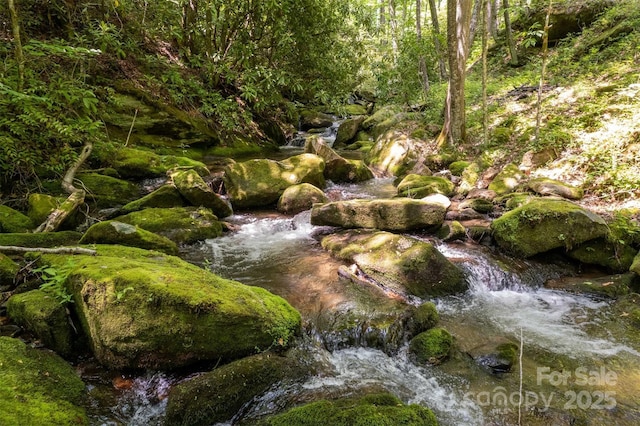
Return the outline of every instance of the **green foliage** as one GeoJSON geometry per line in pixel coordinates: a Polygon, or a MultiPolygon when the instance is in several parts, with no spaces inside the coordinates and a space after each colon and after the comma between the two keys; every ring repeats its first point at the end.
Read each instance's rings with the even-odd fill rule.
{"type": "Polygon", "coordinates": [[[72,260],[68,259],[67,263],[59,267],[45,266],[35,269],[34,272],[39,273],[43,284],[40,285],[40,289],[51,294],[62,304],[73,303],[72,295],[69,292],[66,287],[68,279],[75,266],[72,260]]]}

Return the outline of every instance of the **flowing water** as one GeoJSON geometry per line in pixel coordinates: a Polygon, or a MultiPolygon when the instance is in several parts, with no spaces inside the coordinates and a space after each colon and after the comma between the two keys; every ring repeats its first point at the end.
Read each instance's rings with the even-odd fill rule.
{"type": "MultiPolygon", "coordinates": [[[[470,290],[464,295],[435,299],[442,324],[455,338],[457,350],[452,359],[439,366],[419,367],[408,360],[406,344],[395,351],[384,351],[364,345],[331,344],[320,324],[324,314],[352,310],[374,297],[373,308],[364,308],[365,315],[375,315],[375,311],[390,312],[404,301],[391,301],[377,293],[363,298],[361,292],[338,279],[337,271],[341,264],[321,249],[318,237],[328,230],[310,225],[308,211],[290,218],[273,212],[250,212],[227,218],[237,231],[186,249],[182,257],[227,278],[265,288],[287,299],[303,315],[307,337],[305,350],[325,363],[328,372],[302,383],[272,390],[245,407],[234,420],[252,419],[313,398],[354,395],[365,389],[383,389],[393,393],[406,402],[424,405],[433,409],[441,425],[517,424],[521,414],[527,424],[571,424],[573,417],[588,420],[586,424],[639,424],[640,387],[639,350],[611,333],[607,325],[614,319],[609,302],[543,288],[545,280],[575,273],[569,265],[554,261],[543,263],[508,259],[483,246],[457,243],[439,245],[438,249],[466,272],[470,290]],[[522,382],[517,364],[512,373],[501,375],[489,374],[470,359],[473,353],[488,343],[503,341],[522,343],[522,382]],[[618,381],[581,383],[578,372],[595,372],[616,372],[618,381]],[[498,394],[513,396],[514,392],[530,397],[524,404],[491,400],[498,394]],[[611,404],[612,395],[613,391],[615,407],[594,406],[600,396],[611,404]],[[558,372],[568,373],[569,381],[554,381],[558,372]]],[[[164,394],[175,378],[150,373],[133,379],[132,385],[119,393],[110,410],[116,420],[101,423],[138,425],[159,424],[164,406],[164,394]]],[[[326,192],[333,199],[390,197],[396,193],[391,180],[374,180],[360,185],[331,185],[326,192]]]]}

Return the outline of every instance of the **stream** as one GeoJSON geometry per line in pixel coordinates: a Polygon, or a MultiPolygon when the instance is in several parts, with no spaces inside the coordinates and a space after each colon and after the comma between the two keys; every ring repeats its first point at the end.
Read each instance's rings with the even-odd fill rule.
{"type": "MultiPolygon", "coordinates": [[[[469,243],[439,243],[422,234],[412,236],[432,241],[444,255],[464,270],[470,287],[465,294],[434,299],[440,314],[440,324],[454,336],[457,349],[449,361],[437,366],[419,367],[409,361],[406,343],[391,354],[365,344],[366,338],[334,336],[322,321],[328,315],[358,309],[364,316],[393,310],[398,302],[379,295],[362,297],[363,290],[338,279],[339,261],[333,259],[320,247],[319,236],[328,230],[310,225],[310,211],[291,217],[268,211],[237,214],[227,219],[236,230],[224,236],[182,249],[183,258],[226,278],[265,288],[289,301],[302,314],[305,332],[301,348],[308,356],[320,359],[327,367],[327,372],[298,384],[271,390],[244,407],[228,425],[241,421],[251,425],[251,420],[306,400],[358,394],[362,389],[380,389],[392,392],[405,402],[423,405],[432,409],[441,425],[499,425],[518,424],[518,416],[524,416],[521,424],[575,424],[575,417],[590,424],[638,424],[640,420],[640,350],[607,326],[616,318],[608,301],[543,288],[545,280],[577,273],[570,265],[554,260],[545,263],[510,259],[487,247],[469,243]],[[522,392],[518,365],[509,373],[498,375],[488,373],[469,357],[486,343],[506,341],[522,343],[522,392]]],[[[92,376],[90,366],[83,371],[83,377],[89,384],[93,402],[92,423],[107,425],[161,425],[169,388],[182,378],[177,375],[153,372],[140,375],[92,376]]],[[[329,185],[326,191],[331,200],[360,198],[392,197],[396,192],[392,179],[377,179],[358,185],[329,185]]]]}

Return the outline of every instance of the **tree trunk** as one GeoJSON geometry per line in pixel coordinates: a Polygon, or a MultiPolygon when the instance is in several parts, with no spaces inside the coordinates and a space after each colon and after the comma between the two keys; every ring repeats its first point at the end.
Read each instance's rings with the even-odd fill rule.
{"type": "Polygon", "coordinates": [[[478,25],[478,21],[480,17],[483,0],[475,0],[471,17],[469,34],[468,49],[470,50],[474,42],[477,31],[478,25]]]}
{"type": "Polygon", "coordinates": [[[440,28],[438,18],[436,5],[435,0],[429,0],[430,13],[432,22],[434,39],[434,45],[436,50],[437,58],[438,56],[439,72],[440,78],[443,80],[447,78],[447,72],[444,58],[445,54],[440,41],[440,28]]]}
{"type": "Polygon", "coordinates": [[[389,0],[389,22],[391,33],[391,41],[392,47],[393,63],[396,64],[398,56],[399,43],[398,42],[398,23],[396,13],[396,5],[395,0],[389,0]]]}
{"type": "MultiPolygon", "coordinates": [[[[421,53],[419,57],[419,74],[422,87],[425,98],[426,99],[430,87],[428,73],[425,56],[421,53]]],[[[422,29],[421,24],[422,16],[422,7],[421,0],[416,0],[416,33],[417,41],[421,49],[422,46],[422,29]]]]}
{"type": "Polygon", "coordinates": [[[513,66],[517,66],[519,61],[518,60],[517,52],[515,42],[513,38],[509,10],[509,0],[503,0],[503,9],[505,24],[506,40],[508,48],[510,55],[510,64],[513,66]]]}
{"type": "Polygon", "coordinates": [[[487,92],[488,70],[488,62],[487,58],[488,54],[488,39],[489,35],[488,30],[488,0],[481,0],[482,6],[482,105],[483,127],[483,143],[488,143],[488,111],[487,92]]]}
{"type": "Polygon", "coordinates": [[[25,73],[25,63],[20,33],[20,27],[18,11],[15,6],[14,0],[8,0],[8,4],[11,20],[12,30],[15,48],[15,57],[18,67],[18,77],[17,92],[22,92],[24,87],[25,73]]]}
{"type": "Polygon", "coordinates": [[[464,86],[466,74],[466,61],[468,53],[468,43],[470,19],[472,4],[472,0],[447,0],[447,35],[449,70],[449,82],[445,107],[445,114],[443,128],[437,139],[438,146],[443,147],[448,143],[453,145],[466,139],[465,92],[464,86]]]}
{"type": "Polygon", "coordinates": [[[537,109],[536,118],[535,143],[539,143],[539,135],[541,123],[541,110],[542,94],[543,90],[544,80],[546,69],[546,64],[548,48],[548,33],[550,28],[549,24],[552,2],[552,0],[549,0],[548,8],[546,16],[543,36],[542,53],[542,61],[540,79],[538,89],[538,93],[536,109],[537,109]]]}

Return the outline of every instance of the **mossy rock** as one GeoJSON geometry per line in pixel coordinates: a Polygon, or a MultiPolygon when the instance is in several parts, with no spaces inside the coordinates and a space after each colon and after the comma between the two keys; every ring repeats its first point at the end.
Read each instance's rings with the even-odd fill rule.
{"type": "Polygon", "coordinates": [[[183,207],[187,205],[187,201],[182,197],[180,193],[174,185],[168,184],[162,186],[141,198],[124,205],[120,210],[120,214],[125,214],[149,208],[164,208],[183,207]]]}
{"type": "Polygon", "coordinates": [[[40,290],[34,290],[14,295],[7,301],[7,310],[9,317],[19,325],[35,334],[42,343],[48,348],[63,356],[70,356],[74,348],[74,341],[78,339],[69,321],[66,307],[50,293],[40,290]]]}
{"type": "Polygon", "coordinates": [[[88,425],[89,423],[84,410],[76,405],[80,402],[86,387],[72,367],[52,352],[33,349],[28,347],[21,340],[0,336],[0,366],[2,370],[0,377],[0,424],[5,426],[42,425],[88,425]]]}
{"type": "Polygon", "coordinates": [[[411,317],[409,321],[409,335],[412,337],[436,326],[439,320],[439,315],[436,306],[433,302],[426,302],[413,309],[411,317]]]}
{"type": "Polygon", "coordinates": [[[465,167],[461,175],[461,179],[456,190],[456,194],[466,195],[476,187],[478,182],[480,178],[480,166],[474,162],[465,167]]]}
{"type": "Polygon", "coordinates": [[[493,374],[501,374],[510,372],[513,366],[517,363],[519,356],[519,345],[501,338],[496,341],[490,341],[478,347],[471,349],[468,353],[474,360],[479,365],[493,374]]]}
{"type": "Polygon", "coordinates": [[[584,193],[582,189],[571,185],[569,185],[557,180],[546,178],[535,178],[528,181],[528,187],[535,193],[545,196],[558,196],[573,200],[583,199],[584,193]]]}
{"type": "Polygon", "coordinates": [[[362,123],[363,130],[370,130],[386,121],[392,120],[398,114],[402,112],[402,108],[394,105],[387,105],[377,110],[362,123]]]}
{"type": "Polygon", "coordinates": [[[438,424],[435,416],[432,411],[427,408],[417,405],[405,405],[396,396],[389,394],[371,394],[358,399],[345,399],[334,401],[321,400],[294,408],[284,413],[269,418],[258,423],[262,426],[290,426],[294,425],[317,426],[394,426],[398,425],[415,426],[434,426],[438,424]]]}
{"type": "Polygon", "coordinates": [[[0,245],[10,246],[31,247],[40,247],[45,248],[68,245],[76,245],[83,235],[81,233],[72,231],[61,231],[59,232],[35,233],[20,233],[0,234],[0,245]]]}
{"type": "MultiPolygon", "coordinates": [[[[300,330],[301,315],[283,299],[261,288],[247,286],[235,281],[227,280],[180,259],[157,252],[128,247],[96,245],[97,256],[75,255],[68,281],[68,289],[73,296],[75,309],[97,361],[110,368],[145,368],[162,369],[177,368],[202,361],[225,362],[240,358],[271,347],[286,347],[300,330]]],[[[45,254],[41,257],[44,264],[59,268],[67,263],[68,255],[45,254]]]]}
{"type": "Polygon", "coordinates": [[[526,177],[524,173],[514,164],[507,164],[495,177],[489,185],[488,189],[495,191],[498,196],[512,192],[523,182],[526,177]]]}
{"type": "Polygon", "coordinates": [[[342,122],[338,128],[336,138],[334,142],[334,146],[340,146],[348,144],[355,140],[361,125],[365,118],[363,117],[358,117],[356,118],[348,119],[342,122]]]}
{"type": "Polygon", "coordinates": [[[343,106],[344,112],[349,116],[364,116],[368,114],[367,108],[365,106],[355,103],[353,104],[348,104],[343,106]]]}
{"type": "Polygon", "coordinates": [[[389,131],[377,138],[375,144],[367,153],[364,159],[371,169],[376,173],[387,176],[400,176],[403,171],[409,170],[418,163],[419,156],[419,152],[416,146],[417,142],[401,132],[389,131]]]}
{"type": "Polygon", "coordinates": [[[512,210],[522,206],[527,203],[533,199],[537,198],[537,197],[527,192],[511,192],[513,193],[506,194],[495,199],[495,201],[500,204],[503,204],[507,210],[512,210]]]}
{"type": "Polygon", "coordinates": [[[372,228],[393,231],[405,231],[421,229],[429,231],[438,229],[444,221],[446,210],[440,203],[423,200],[416,200],[408,198],[395,198],[393,199],[381,199],[367,200],[361,199],[333,202],[313,206],[311,213],[311,224],[322,226],[333,226],[345,228],[372,228]]]}
{"type": "Polygon", "coordinates": [[[322,190],[310,184],[304,183],[302,184],[292,186],[286,189],[278,201],[277,210],[282,213],[289,214],[296,214],[311,209],[314,203],[325,203],[329,200],[322,190]]]}
{"type": "Polygon", "coordinates": [[[461,241],[466,239],[466,229],[460,222],[456,221],[446,221],[440,228],[436,233],[437,237],[446,242],[454,241],[459,240],[461,241]]]}
{"type": "Polygon", "coordinates": [[[28,209],[27,214],[34,224],[42,224],[48,217],[60,204],[56,198],[49,195],[37,193],[29,194],[28,201],[28,209]]]}
{"type": "Polygon", "coordinates": [[[326,236],[322,241],[322,247],[330,252],[336,258],[354,263],[369,277],[384,287],[400,293],[406,293],[420,297],[427,297],[459,293],[468,288],[462,271],[452,263],[431,244],[406,236],[383,232],[367,232],[349,231],[326,236]]]}
{"type": "Polygon", "coordinates": [[[458,208],[461,210],[468,208],[480,213],[486,214],[492,211],[494,207],[493,202],[490,201],[483,198],[471,198],[465,200],[459,204],[458,208]]]}
{"type": "Polygon", "coordinates": [[[412,198],[422,198],[432,194],[441,194],[449,197],[454,194],[455,186],[451,181],[445,178],[436,176],[426,176],[415,174],[408,174],[398,185],[398,196],[412,198]]]}
{"type": "Polygon", "coordinates": [[[325,180],[324,176],[325,162],[321,157],[313,154],[301,154],[282,161],[278,161],[263,159],[257,159],[231,164],[226,167],[223,179],[230,199],[233,206],[238,209],[275,205],[285,189],[291,186],[303,183],[309,183],[321,189],[325,187],[325,180]]]}
{"type": "Polygon", "coordinates": [[[637,275],[639,275],[640,277],[640,251],[635,257],[633,262],[629,270],[637,275]]]}
{"type": "Polygon", "coordinates": [[[284,381],[292,382],[303,378],[309,374],[299,361],[267,352],[241,359],[178,384],[171,389],[168,398],[165,421],[165,426],[180,425],[205,426],[224,422],[230,420],[246,403],[268,391],[271,387],[284,381]]]}
{"type": "Polygon", "coordinates": [[[593,278],[586,279],[582,277],[566,277],[547,281],[544,286],[551,289],[567,291],[572,293],[587,294],[609,298],[617,298],[632,293],[632,290],[638,288],[638,284],[640,280],[637,275],[630,273],[593,278]]]}
{"type": "Polygon", "coordinates": [[[199,207],[203,207],[211,209],[219,218],[223,218],[232,215],[233,211],[230,204],[220,196],[214,192],[198,174],[195,170],[185,170],[176,172],[171,175],[174,184],[180,194],[194,206],[199,207]]]}
{"type": "Polygon", "coordinates": [[[110,220],[97,223],[91,226],[82,237],[79,244],[115,244],[152,250],[157,250],[169,254],[175,255],[179,252],[176,244],[170,240],[157,234],[145,230],[136,226],[115,220],[110,220]]]}
{"type": "Polygon", "coordinates": [[[617,244],[611,243],[603,238],[588,241],[575,248],[567,253],[568,256],[582,263],[602,266],[615,273],[622,273],[629,270],[638,251],[625,244],[617,244]]]}
{"type": "Polygon", "coordinates": [[[167,238],[177,244],[190,244],[207,239],[220,237],[223,231],[222,224],[210,209],[191,207],[177,207],[173,208],[149,208],[115,218],[115,220],[132,225],[167,238]]]}
{"type": "Polygon", "coordinates": [[[330,180],[335,183],[345,183],[343,182],[353,183],[365,181],[374,178],[372,171],[360,160],[345,159],[325,143],[323,139],[316,136],[312,136],[307,139],[305,143],[305,152],[317,155],[324,159],[325,163],[324,175],[326,179],[330,180]]]}
{"type": "Polygon", "coordinates": [[[528,257],[554,249],[559,248],[571,249],[587,241],[604,237],[608,232],[607,224],[600,216],[575,204],[568,201],[543,199],[535,199],[524,205],[507,213],[493,222],[491,226],[495,240],[502,249],[521,257],[528,257]]]}
{"type": "Polygon", "coordinates": [[[77,175],[77,179],[81,182],[81,186],[87,189],[86,201],[95,200],[98,207],[112,207],[116,205],[124,205],[139,198],[141,194],[140,188],[136,185],[124,180],[96,173],[83,173],[77,175]]]}
{"type": "Polygon", "coordinates": [[[35,228],[33,221],[27,216],[16,210],[4,205],[0,205],[0,233],[21,233],[28,232],[34,228],[35,228]]]}
{"type": "Polygon", "coordinates": [[[429,364],[438,364],[448,358],[452,348],[453,342],[453,338],[449,332],[442,328],[433,328],[419,334],[410,341],[409,348],[410,354],[417,363],[422,365],[429,364]]]}
{"type": "Polygon", "coordinates": [[[334,121],[334,117],[328,114],[312,110],[303,110],[300,114],[300,126],[301,130],[307,130],[314,129],[327,128],[332,126],[334,121]]]}
{"type": "Polygon", "coordinates": [[[8,285],[12,284],[15,277],[20,268],[18,264],[4,254],[0,253],[0,286],[4,285],[8,285]]]}
{"type": "Polygon", "coordinates": [[[467,161],[461,160],[457,161],[455,161],[449,165],[449,169],[452,175],[457,176],[462,176],[463,173],[465,169],[471,165],[472,163],[467,161]]]}
{"type": "Polygon", "coordinates": [[[121,177],[129,179],[140,179],[165,176],[169,170],[177,168],[189,168],[195,170],[200,176],[209,176],[209,171],[205,165],[201,162],[184,157],[169,155],[159,155],[150,151],[131,148],[123,147],[118,149],[117,153],[112,162],[112,167],[117,170],[121,177]]]}

